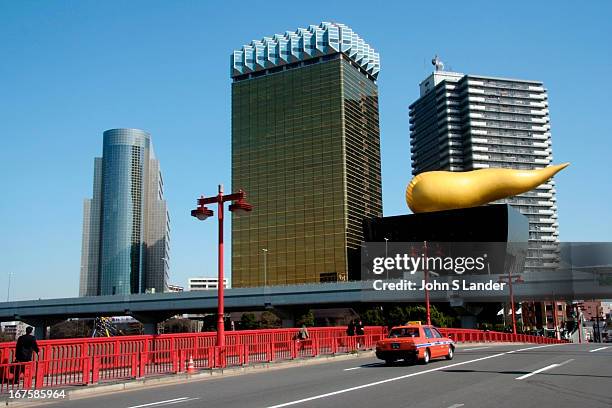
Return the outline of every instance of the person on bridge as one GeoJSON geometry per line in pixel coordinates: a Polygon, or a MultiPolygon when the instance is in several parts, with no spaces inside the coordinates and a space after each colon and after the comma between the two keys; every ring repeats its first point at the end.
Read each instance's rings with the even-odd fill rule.
{"type": "Polygon", "coordinates": [[[352,320],[348,323],[346,334],[347,332],[347,336],[351,337],[355,335],[355,322],[356,321],[352,320]]]}
{"type": "MultiPolygon", "coordinates": [[[[15,355],[15,361],[18,363],[26,363],[31,361],[32,359],[33,352],[39,353],[39,349],[35,338],[32,334],[33,328],[29,325],[26,329],[26,334],[22,335],[17,339],[15,355]]],[[[20,377],[24,364],[20,364],[15,367],[14,378],[18,379],[20,377]]]]}
{"type": "Polygon", "coordinates": [[[365,334],[363,322],[360,318],[355,325],[355,333],[358,337],[357,338],[357,348],[360,348],[363,343],[364,345],[364,334],[365,334]]]}
{"type": "Polygon", "coordinates": [[[298,340],[306,340],[309,338],[309,334],[307,328],[305,324],[302,324],[301,328],[299,329],[298,336],[298,340]]]}
{"type": "Polygon", "coordinates": [[[28,362],[32,360],[33,352],[39,353],[39,348],[37,344],[36,339],[32,334],[33,329],[30,325],[26,329],[26,334],[19,337],[17,341],[16,346],[15,358],[16,362],[28,362]]]}

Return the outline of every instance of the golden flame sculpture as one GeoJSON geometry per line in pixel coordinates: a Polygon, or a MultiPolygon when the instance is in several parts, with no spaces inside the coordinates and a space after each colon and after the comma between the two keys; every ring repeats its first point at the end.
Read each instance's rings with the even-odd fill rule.
{"type": "Polygon", "coordinates": [[[478,206],[529,191],[542,184],[569,165],[568,163],[553,165],[542,169],[532,170],[522,170],[495,168],[483,169],[464,172],[436,171],[422,173],[414,177],[408,185],[406,192],[406,200],[409,207],[414,213],[429,212],[465,208],[478,206]]]}

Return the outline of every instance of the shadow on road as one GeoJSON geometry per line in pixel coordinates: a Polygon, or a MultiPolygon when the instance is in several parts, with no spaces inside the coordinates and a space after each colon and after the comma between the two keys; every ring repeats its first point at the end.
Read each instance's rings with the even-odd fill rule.
{"type": "MultiPolygon", "coordinates": [[[[449,369],[445,370],[439,370],[443,372],[456,373],[481,373],[504,374],[508,374],[521,375],[530,373],[532,371],[496,371],[480,370],[458,369],[449,369]]],[[[581,377],[604,378],[612,378],[612,376],[601,375],[583,374],[572,374],[550,373],[542,372],[537,374],[540,376],[560,376],[581,377]]]]}

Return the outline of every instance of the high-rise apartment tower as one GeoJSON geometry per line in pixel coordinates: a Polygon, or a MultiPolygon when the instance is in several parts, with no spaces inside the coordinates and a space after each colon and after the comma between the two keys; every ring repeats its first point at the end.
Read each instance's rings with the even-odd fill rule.
{"type": "MultiPolygon", "coordinates": [[[[420,84],[420,98],[410,106],[411,151],[413,175],[434,170],[465,171],[487,168],[539,169],[552,163],[551,135],[547,92],[542,82],[472,75],[437,70],[420,84]]],[[[558,258],[558,227],[555,184],[552,179],[533,190],[499,202],[511,204],[528,218],[530,247],[526,268],[532,271],[555,266],[558,258]]]]}

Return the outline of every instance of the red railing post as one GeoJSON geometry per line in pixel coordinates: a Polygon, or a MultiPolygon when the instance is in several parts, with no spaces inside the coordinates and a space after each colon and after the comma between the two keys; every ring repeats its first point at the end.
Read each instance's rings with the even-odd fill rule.
{"type": "Polygon", "coordinates": [[[90,368],[90,358],[86,357],[85,358],[81,358],[82,366],[82,376],[83,384],[87,385],[88,384],[90,383],[90,373],[91,375],[90,368]]]}
{"type": "Polygon", "coordinates": [[[208,368],[213,369],[215,366],[215,354],[216,354],[215,350],[215,346],[209,346],[207,350],[208,360],[208,368]]]}
{"type": "Polygon", "coordinates": [[[291,359],[295,359],[297,358],[297,354],[298,342],[296,341],[292,341],[289,343],[290,347],[290,357],[291,359]]]}
{"type": "MultiPolygon", "coordinates": [[[[29,363],[25,363],[22,367],[24,369],[23,372],[24,380],[23,378],[24,389],[31,389],[32,387],[32,370],[33,362],[27,362],[29,363]]],[[[15,378],[15,381],[18,385],[19,381],[19,378],[15,378]]]]}
{"type": "Polygon", "coordinates": [[[138,376],[138,355],[137,353],[133,353],[132,355],[131,362],[131,377],[133,378],[137,378],[138,376]]]}
{"type": "Polygon", "coordinates": [[[148,362],[147,353],[142,352],[141,354],[140,352],[139,371],[139,377],[145,377],[146,371],[146,366],[148,362]]]}
{"type": "Polygon", "coordinates": [[[178,373],[180,370],[179,365],[179,361],[178,354],[176,350],[174,350],[171,352],[172,364],[173,370],[172,370],[174,374],[178,373]]]}
{"type": "Polygon", "coordinates": [[[219,360],[219,365],[221,368],[225,368],[227,364],[227,351],[226,346],[220,346],[219,348],[218,346],[219,360]]]}
{"type": "Polygon", "coordinates": [[[46,372],[46,363],[45,361],[37,360],[35,364],[36,370],[35,387],[38,389],[43,388],[44,384],[44,380],[46,372]]]}
{"type": "Polygon", "coordinates": [[[94,358],[93,356],[92,369],[92,375],[91,382],[94,384],[98,383],[99,381],[100,358],[99,356],[95,356],[94,358]]]}
{"type": "Polygon", "coordinates": [[[244,365],[248,365],[249,363],[249,346],[245,344],[242,344],[243,354],[243,363],[244,365]]]}
{"type": "Polygon", "coordinates": [[[270,342],[267,349],[268,353],[268,357],[267,358],[268,362],[272,362],[274,359],[274,343],[272,342],[270,342]]]}

